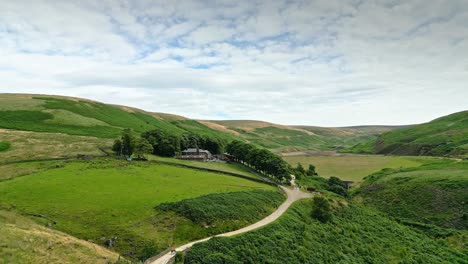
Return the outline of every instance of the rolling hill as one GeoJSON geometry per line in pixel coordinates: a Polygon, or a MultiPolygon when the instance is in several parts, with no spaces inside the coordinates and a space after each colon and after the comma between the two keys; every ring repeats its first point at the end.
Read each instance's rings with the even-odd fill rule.
{"type": "MultiPolygon", "coordinates": [[[[24,131],[60,134],[49,134],[51,139],[61,138],[64,134],[72,136],[81,136],[87,138],[67,137],[68,142],[94,142],[88,146],[96,147],[98,142],[103,142],[99,145],[109,145],[109,140],[118,137],[124,128],[130,128],[139,133],[154,129],[159,129],[173,135],[180,135],[189,132],[208,137],[229,141],[235,139],[245,140],[262,147],[278,152],[285,152],[309,150],[334,150],[344,147],[350,147],[358,143],[377,138],[380,133],[394,129],[395,127],[376,126],[364,127],[330,128],[303,126],[286,126],[259,121],[245,121],[241,120],[221,121],[192,120],[184,117],[170,114],[148,112],[140,109],[124,106],[106,104],[86,99],[70,97],[46,95],[14,94],[0,94],[0,129],[9,129],[8,137],[0,134],[1,148],[5,149],[17,137],[23,137],[11,131],[24,131]]],[[[28,136],[40,137],[46,141],[46,133],[39,136],[30,133],[28,136]]],[[[65,150],[68,144],[63,144],[65,150]]]]}
{"type": "Polygon", "coordinates": [[[426,123],[389,131],[382,134],[375,139],[364,143],[360,143],[344,151],[356,153],[368,153],[398,155],[416,155],[439,156],[462,156],[468,154],[468,110],[445,116],[426,123]]]}
{"type": "Polygon", "coordinates": [[[375,138],[380,134],[398,128],[390,126],[365,126],[333,128],[310,126],[285,126],[261,121],[247,120],[213,120],[209,121],[199,121],[207,126],[220,131],[230,133],[253,143],[278,152],[290,152],[310,150],[337,150],[344,147],[350,147],[360,142],[364,142],[375,138]]]}
{"type": "Polygon", "coordinates": [[[0,94],[0,128],[41,132],[48,132],[63,133],[73,135],[90,136],[100,138],[117,138],[123,129],[130,128],[139,133],[154,129],[159,129],[172,134],[179,135],[188,132],[219,138],[232,138],[231,134],[218,132],[193,120],[174,115],[148,112],[134,108],[105,104],[85,99],[59,96],[16,94],[0,94]]]}

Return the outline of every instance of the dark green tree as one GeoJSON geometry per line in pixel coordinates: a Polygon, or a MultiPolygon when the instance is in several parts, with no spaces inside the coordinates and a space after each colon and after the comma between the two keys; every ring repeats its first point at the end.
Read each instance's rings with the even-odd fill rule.
{"type": "Polygon", "coordinates": [[[319,174],[316,171],[316,167],[313,165],[311,164],[310,163],[307,171],[306,174],[308,176],[316,176],[319,174]]]}
{"type": "Polygon", "coordinates": [[[320,221],[320,222],[325,223],[331,220],[332,218],[331,207],[329,202],[326,198],[319,196],[315,196],[313,200],[313,208],[311,214],[312,217],[320,221]]]}
{"type": "Polygon", "coordinates": [[[153,146],[145,139],[139,139],[136,144],[134,152],[137,156],[139,158],[144,158],[144,154],[148,154],[153,152],[153,146]]]}

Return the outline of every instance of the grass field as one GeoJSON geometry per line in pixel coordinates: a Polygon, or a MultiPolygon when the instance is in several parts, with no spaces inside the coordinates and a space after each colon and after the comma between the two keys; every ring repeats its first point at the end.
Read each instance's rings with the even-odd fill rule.
{"type": "Polygon", "coordinates": [[[206,194],[238,191],[261,190],[278,191],[275,187],[231,176],[166,165],[119,161],[108,159],[99,159],[89,162],[69,162],[22,177],[0,182],[0,205],[5,208],[13,208],[24,213],[40,214],[46,217],[48,222],[57,222],[53,227],[82,239],[102,244],[111,237],[117,237],[115,250],[130,257],[143,259],[163,250],[173,244],[177,244],[205,236],[211,229],[197,225],[189,220],[171,213],[159,213],[153,208],[162,202],[173,202],[206,194]]]}
{"type": "Polygon", "coordinates": [[[64,233],[50,229],[38,224],[27,218],[13,212],[0,210],[0,263],[10,263],[25,264],[29,263],[48,264],[74,263],[101,264],[115,263],[118,259],[118,254],[109,250],[86,241],[77,239],[64,233]]]}
{"type": "Polygon", "coordinates": [[[147,155],[148,159],[150,160],[166,162],[196,167],[222,171],[234,173],[254,178],[259,178],[261,177],[252,170],[248,167],[244,166],[240,164],[231,163],[209,162],[202,162],[198,161],[182,160],[173,158],[169,158],[152,155],[147,155]]]}
{"type": "Polygon", "coordinates": [[[0,129],[0,141],[7,141],[11,143],[10,148],[6,151],[0,151],[0,163],[21,160],[42,159],[68,157],[75,157],[79,154],[96,155],[103,155],[104,153],[99,150],[98,147],[108,147],[112,145],[112,140],[93,137],[77,136],[58,133],[47,133],[23,131],[0,129]]]}
{"type": "Polygon", "coordinates": [[[339,177],[343,180],[347,180],[357,182],[361,182],[364,177],[374,172],[376,172],[384,168],[416,167],[426,163],[430,163],[438,158],[420,157],[381,156],[375,156],[289,156],[283,157],[288,163],[295,167],[300,162],[306,169],[309,164],[314,164],[319,175],[327,178],[333,176],[339,177]]]}

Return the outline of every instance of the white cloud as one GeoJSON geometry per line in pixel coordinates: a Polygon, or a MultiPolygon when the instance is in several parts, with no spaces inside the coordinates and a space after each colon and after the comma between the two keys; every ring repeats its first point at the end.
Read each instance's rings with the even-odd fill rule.
{"type": "Polygon", "coordinates": [[[438,116],[466,109],[468,74],[468,8],[461,0],[428,2],[423,0],[401,1],[363,1],[359,5],[339,0],[321,1],[273,1],[242,2],[220,1],[215,4],[204,1],[121,1],[88,2],[24,1],[4,2],[0,11],[0,92],[50,93],[86,97],[106,102],[134,106],[148,110],[174,113],[196,118],[219,119],[221,113],[240,119],[259,119],[281,123],[318,125],[403,124],[427,121],[438,116]]]}

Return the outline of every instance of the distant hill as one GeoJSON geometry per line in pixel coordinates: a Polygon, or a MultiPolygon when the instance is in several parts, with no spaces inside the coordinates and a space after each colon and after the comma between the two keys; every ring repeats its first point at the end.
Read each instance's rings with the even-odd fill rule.
{"type": "Polygon", "coordinates": [[[393,155],[420,155],[441,156],[468,155],[468,111],[463,111],[439,118],[427,123],[398,129],[383,133],[377,138],[364,143],[360,143],[351,148],[344,150],[348,152],[361,153],[392,154],[393,155]]]}
{"type": "Polygon", "coordinates": [[[178,135],[188,132],[229,141],[235,139],[245,140],[277,152],[287,152],[309,150],[334,150],[355,145],[355,144],[376,138],[379,134],[397,128],[395,127],[375,126],[339,128],[329,128],[306,126],[285,126],[266,122],[241,120],[221,121],[192,120],[184,117],[170,114],[149,112],[131,107],[106,104],[86,99],[62,96],[19,94],[0,94],[0,128],[38,132],[61,133],[70,135],[94,137],[105,139],[112,139],[118,137],[123,129],[130,128],[139,133],[154,129],[160,129],[171,134],[178,135]]]}
{"type": "Polygon", "coordinates": [[[378,134],[389,131],[400,127],[392,126],[371,126],[341,127],[333,128],[310,126],[285,126],[261,121],[247,120],[228,120],[224,121],[216,120],[200,122],[214,129],[232,134],[264,147],[275,150],[278,152],[289,152],[309,150],[337,150],[341,148],[353,146],[355,144],[377,138],[378,134]]]}
{"type": "Polygon", "coordinates": [[[42,95],[12,94],[0,94],[0,128],[42,132],[48,132],[63,133],[72,135],[91,136],[101,138],[117,138],[123,129],[130,128],[139,133],[154,129],[160,129],[172,134],[179,135],[188,131],[206,136],[228,139],[234,138],[231,134],[218,131],[210,128],[196,121],[179,116],[168,114],[147,112],[139,109],[124,106],[112,105],[102,103],[85,99],[69,97],[42,95]]]}

